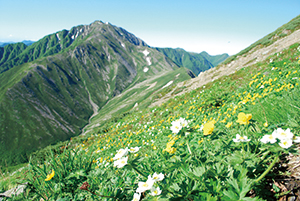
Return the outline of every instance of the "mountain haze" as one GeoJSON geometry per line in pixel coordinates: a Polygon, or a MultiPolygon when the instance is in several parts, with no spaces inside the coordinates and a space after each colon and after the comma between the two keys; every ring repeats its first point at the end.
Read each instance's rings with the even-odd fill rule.
{"type": "Polygon", "coordinates": [[[0,159],[1,163],[13,164],[26,161],[29,154],[33,151],[59,141],[65,140],[82,132],[82,128],[89,122],[89,118],[105,105],[114,97],[121,95],[123,91],[156,76],[158,85],[147,90],[147,94],[140,98],[144,98],[170,81],[175,82],[189,79],[189,70],[184,68],[180,69],[176,64],[159,52],[149,47],[145,42],[123,29],[100,21],[96,21],[91,24],[74,27],[69,31],[64,30],[47,36],[26,48],[20,44],[12,44],[3,51],[0,68],[2,72],[0,76],[0,141],[0,149],[4,156],[0,159]],[[159,75],[165,75],[164,79],[159,75]],[[25,48],[22,52],[21,46],[25,48]]]}

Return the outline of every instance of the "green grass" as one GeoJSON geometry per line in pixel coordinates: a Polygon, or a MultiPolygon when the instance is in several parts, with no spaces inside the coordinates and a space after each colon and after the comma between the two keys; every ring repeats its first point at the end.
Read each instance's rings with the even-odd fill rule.
{"type": "Polygon", "coordinates": [[[287,149],[279,146],[279,142],[265,144],[259,141],[266,134],[270,134],[277,128],[290,129],[295,136],[300,136],[300,105],[298,101],[300,97],[299,78],[300,68],[298,43],[279,55],[272,55],[273,63],[262,62],[240,70],[233,74],[223,77],[195,90],[170,100],[160,106],[136,111],[131,111],[116,121],[111,121],[98,128],[98,132],[85,136],[76,137],[58,151],[45,154],[45,161],[32,160],[30,164],[26,178],[32,186],[26,192],[24,199],[67,200],[93,200],[97,199],[110,200],[132,200],[139,182],[145,182],[148,176],[157,173],[164,173],[164,180],[154,183],[163,191],[157,196],[151,196],[149,189],[142,194],[143,200],[275,200],[280,198],[280,191],[266,191],[266,186],[282,179],[282,175],[288,174],[283,170],[278,168],[281,163],[286,163],[285,155],[289,153],[296,154],[296,143],[287,149]],[[133,153],[128,153],[128,163],[122,168],[114,167],[114,157],[119,149],[140,146],[139,152],[133,153]],[[189,127],[182,128],[178,134],[172,133],[171,128],[173,122],[181,118],[188,120],[189,127]],[[237,122],[238,116],[241,112],[253,115],[248,124],[244,125],[237,122]],[[213,120],[215,121],[213,130],[206,135],[200,127],[213,120]],[[248,142],[234,142],[236,134],[252,139],[248,142]],[[45,181],[46,176],[54,169],[55,175],[49,181],[45,181]],[[254,198],[250,198],[250,189],[254,194],[254,198]],[[231,127],[225,126],[232,122],[231,127]],[[86,182],[86,187],[82,186],[86,182]]]}

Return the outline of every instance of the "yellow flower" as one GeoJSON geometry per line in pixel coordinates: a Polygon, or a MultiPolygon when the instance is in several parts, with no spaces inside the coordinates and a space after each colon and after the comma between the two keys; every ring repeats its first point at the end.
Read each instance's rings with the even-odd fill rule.
{"type": "Polygon", "coordinates": [[[166,151],[170,154],[171,154],[175,153],[176,149],[177,148],[171,147],[168,147],[162,151],[166,151]]]}
{"type": "Polygon", "coordinates": [[[246,125],[247,124],[249,124],[249,120],[252,118],[252,114],[246,114],[242,112],[238,114],[238,120],[235,122],[246,125]]]}
{"type": "Polygon", "coordinates": [[[226,117],[221,121],[219,122],[224,123],[225,123],[227,119],[227,117],[226,117]]]}
{"type": "Polygon", "coordinates": [[[264,127],[268,127],[268,122],[266,122],[262,125],[264,125],[264,127]]]}
{"type": "Polygon", "coordinates": [[[229,128],[232,126],[233,122],[230,122],[225,125],[228,129],[229,128]]]}
{"type": "Polygon", "coordinates": [[[214,129],[214,124],[216,123],[215,120],[211,120],[213,121],[210,121],[204,124],[203,129],[204,135],[208,135],[212,133],[214,129]]]}
{"type": "Polygon", "coordinates": [[[50,180],[54,177],[55,173],[55,172],[52,168],[52,172],[49,174],[48,174],[46,179],[45,180],[45,181],[49,181],[50,180]]]}
{"type": "Polygon", "coordinates": [[[198,141],[198,144],[201,144],[204,140],[202,137],[201,140],[198,141]]]}

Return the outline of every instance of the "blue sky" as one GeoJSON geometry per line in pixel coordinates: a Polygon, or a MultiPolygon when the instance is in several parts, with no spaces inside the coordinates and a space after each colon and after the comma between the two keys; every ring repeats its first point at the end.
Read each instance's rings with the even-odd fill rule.
{"type": "Polygon", "coordinates": [[[206,51],[212,55],[224,53],[235,54],[289,21],[293,18],[300,14],[300,0],[294,0],[204,0],[152,0],[150,1],[142,0],[42,0],[0,0],[0,42],[13,41],[32,40],[36,41],[49,34],[65,29],[69,30],[74,26],[82,24],[89,24],[96,20],[101,20],[123,28],[145,41],[149,45],[155,47],[170,47],[175,48],[179,47],[192,52],[197,52],[206,51]]]}

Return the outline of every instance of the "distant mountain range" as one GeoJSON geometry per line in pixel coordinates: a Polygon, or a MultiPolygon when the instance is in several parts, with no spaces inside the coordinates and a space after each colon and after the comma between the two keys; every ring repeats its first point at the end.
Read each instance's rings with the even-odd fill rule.
{"type": "MultiPolygon", "coordinates": [[[[21,43],[23,43],[27,46],[28,46],[32,45],[35,41],[28,40],[24,40],[20,42],[21,43]]],[[[19,43],[19,42],[16,42],[11,41],[7,42],[0,42],[0,47],[3,47],[9,44],[19,43]]]]}
{"type": "Polygon", "coordinates": [[[227,54],[218,55],[214,56],[209,55],[207,52],[196,53],[188,52],[183,49],[179,48],[174,49],[172,48],[154,48],[157,50],[161,52],[179,66],[184,67],[185,67],[191,70],[197,75],[201,72],[203,72],[209,69],[214,67],[229,57],[229,55],[227,54]]]}

